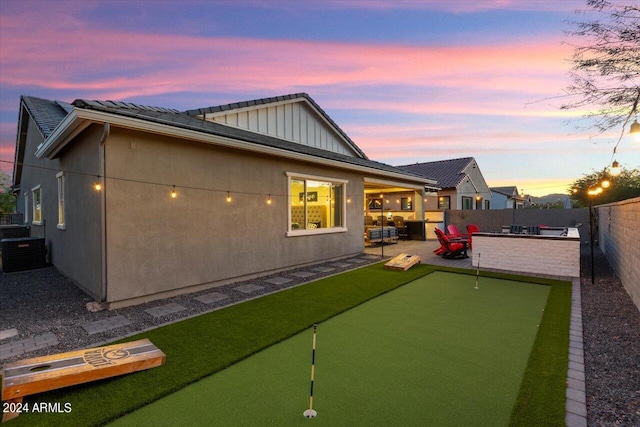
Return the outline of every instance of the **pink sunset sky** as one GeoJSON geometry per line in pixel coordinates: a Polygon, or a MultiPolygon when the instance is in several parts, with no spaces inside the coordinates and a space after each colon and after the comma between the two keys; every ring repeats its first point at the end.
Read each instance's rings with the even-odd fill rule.
{"type": "MultiPolygon", "coordinates": [[[[574,41],[564,33],[572,28],[568,21],[585,19],[574,11],[585,7],[585,0],[333,1],[128,1],[1,1],[0,6],[0,160],[13,161],[20,94],[71,102],[77,98],[125,101],[184,110],[306,91],[372,159],[393,165],[474,156],[490,187],[513,185],[531,195],[566,192],[568,185],[585,174],[608,166],[621,130],[598,136],[581,117],[586,111],[560,110],[560,105],[572,100],[565,95],[574,41]]],[[[625,167],[638,167],[640,148],[623,136],[615,158],[625,167]]],[[[0,163],[1,168],[11,173],[12,164],[0,163]]]]}

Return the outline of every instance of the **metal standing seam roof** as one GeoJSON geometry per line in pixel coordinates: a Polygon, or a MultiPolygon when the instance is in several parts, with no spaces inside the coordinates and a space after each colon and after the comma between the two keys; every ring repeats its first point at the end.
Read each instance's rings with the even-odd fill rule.
{"type": "Polygon", "coordinates": [[[435,161],[398,166],[400,168],[410,172],[437,180],[439,186],[444,189],[455,188],[468,176],[463,170],[475,159],[472,157],[465,157],[463,158],[435,161]]]}
{"type": "Polygon", "coordinates": [[[159,107],[147,106],[131,103],[108,101],[97,101],[78,99],[71,104],[56,102],[33,97],[23,96],[22,98],[31,115],[36,122],[46,138],[52,133],[55,128],[73,108],[90,109],[107,113],[134,118],[151,122],[205,133],[238,140],[252,144],[261,145],[316,157],[379,170],[383,172],[387,172],[405,175],[409,177],[425,179],[419,174],[365,158],[344,155],[313,147],[221,124],[200,119],[178,110],[159,107]]]}
{"type": "Polygon", "coordinates": [[[263,98],[240,102],[189,110],[184,112],[191,116],[204,116],[210,113],[215,113],[261,105],[265,105],[278,102],[299,99],[306,99],[322,116],[352,147],[360,155],[364,158],[369,159],[366,155],[357,145],[306,92],[273,97],[263,98]]]}

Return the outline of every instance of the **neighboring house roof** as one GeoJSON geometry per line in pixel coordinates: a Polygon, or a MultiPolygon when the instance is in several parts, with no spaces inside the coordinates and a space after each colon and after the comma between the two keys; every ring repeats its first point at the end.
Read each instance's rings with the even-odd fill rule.
{"type": "Polygon", "coordinates": [[[502,194],[511,198],[515,198],[520,199],[518,191],[516,186],[507,186],[503,187],[490,187],[490,190],[497,193],[502,194]]]}
{"type": "Polygon", "coordinates": [[[200,116],[205,117],[210,114],[214,114],[234,111],[272,104],[288,102],[293,102],[297,100],[304,100],[338,133],[357,155],[367,159],[366,155],[314,100],[306,93],[298,93],[281,96],[264,98],[240,102],[189,110],[184,112],[191,116],[200,116]]]}
{"type": "Polygon", "coordinates": [[[29,113],[45,137],[45,141],[36,152],[37,157],[53,157],[71,140],[70,136],[81,126],[87,126],[87,122],[104,123],[119,117],[130,127],[134,128],[138,127],[150,131],[153,125],[168,126],[174,129],[196,132],[196,134],[189,133],[189,137],[206,136],[216,136],[249,143],[240,148],[248,149],[252,146],[264,147],[282,153],[293,153],[355,166],[403,176],[417,182],[431,181],[422,176],[403,169],[367,159],[333,152],[221,124],[200,119],[178,110],[120,102],[106,101],[94,101],[78,99],[71,104],[60,103],[27,96],[20,97],[29,113]],[[65,114],[66,110],[65,106],[69,106],[69,113],[65,114]],[[112,117],[103,116],[104,112],[112,117]]]}
{"type": "Polygon", "coordinates": [[[474,161],[473,157],[462,158],[412,164],[399,166],[398,167],[408,171],[414,173],[437,180],[439,186],[444,190],[456,188],[467,176],[464,171],[470,163],[474,161]]]}

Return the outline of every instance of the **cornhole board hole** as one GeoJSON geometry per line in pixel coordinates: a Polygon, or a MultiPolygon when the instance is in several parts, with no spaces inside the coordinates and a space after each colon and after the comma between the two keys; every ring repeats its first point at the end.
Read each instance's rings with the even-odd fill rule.
{"type": "MultiPolygon", "coordinates": [[[[126,343],[93,348],[47,356],[28,359],[12,363],[6,364],[0,372],[2,376],[2,401],[13,403],[21,403],[24,396],[112,377],[161,366],[165,363],[166,355],[147,339],[143,339],[126,343]]],[[[5,412],[3,416],[2,422],[17,417],[20,413],[5,412]]],[[[7,405],[11,408],[17,405],[7,405]]]]}
{"type": "Polygon", "coordinates": [[[418,255],[413,255],[402,253],[386,263],[383,268],[389,269],[406,271],[414,265],[421,263],[421,257],[418,255]]]}

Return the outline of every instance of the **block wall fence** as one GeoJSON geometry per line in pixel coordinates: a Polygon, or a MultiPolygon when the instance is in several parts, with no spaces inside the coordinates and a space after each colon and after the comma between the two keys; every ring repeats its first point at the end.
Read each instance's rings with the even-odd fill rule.
{"type": "Polygon", "coordinates": [[[640,311],[640,197],[596,207],[599,245],[617,275],[636,306],[640,311]]]}

